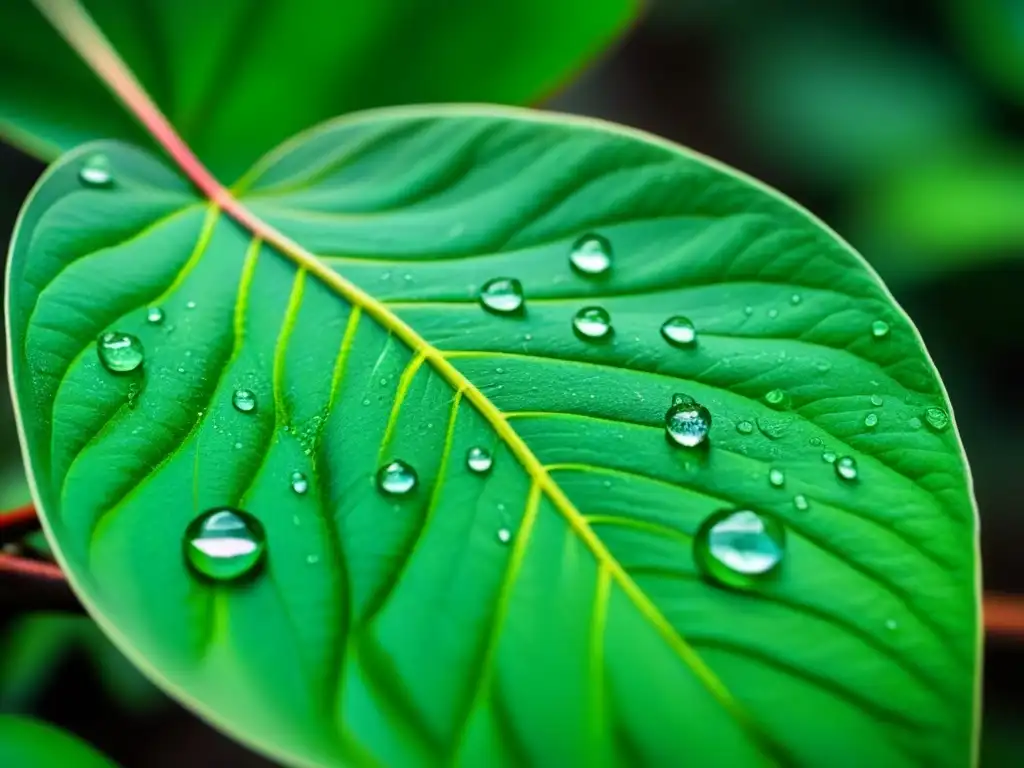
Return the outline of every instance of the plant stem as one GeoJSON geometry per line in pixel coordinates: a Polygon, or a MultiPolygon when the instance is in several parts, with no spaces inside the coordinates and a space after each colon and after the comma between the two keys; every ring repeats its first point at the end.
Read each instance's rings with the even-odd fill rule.
{"type": "Polygon", "coordinates": [[[31,503],[0,514],[0,544],[14,543],[26,534],[39,528],[39,521],[34,507],[31,503]]]}
{"type": "Polygon", "coordinates": [[[64,574],[58,565],[51,563],[5,554],[0,554],[0,574],[15,574],[19,576],[35,579],[41,579],[51,581],[64,581],[64,574]]]}

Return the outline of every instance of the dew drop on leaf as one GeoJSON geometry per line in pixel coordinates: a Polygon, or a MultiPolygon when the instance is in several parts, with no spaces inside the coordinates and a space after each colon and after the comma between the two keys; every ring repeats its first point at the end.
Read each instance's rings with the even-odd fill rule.
{"type": "Polygon", "coordinates": [[[871,332],[873,337],[879,339],[887,337],[890,331],[889,324],[882,320],[875,320],[871,325],[871,332]]]}
{"type": "Polygon", "coordinates": [[[754,312],[754,308],[752,306],[748,305],[744,307],[744,314],[748,317],[752,316],[754,312]]]}
{"type": "Polygon", "coordinates": [[[937,407],[928,407],[924,413],[924,421],[932,431],[939,432],[943,432],[948,428],[950,421],[948,414],[944,409],[937,407]]]}
{"type": "Polygon", "coordinates": [[[106,332],[101,334],[97,342],[97,349],[99,358],[103,366],[109,371],[116,373],[125,373],[133,371],[143,364],[144,352],[140,339],[130,334],[117,332],[106,332]]]}
{"type": "Polygon", "coordinates": [[[749,435],[753,433],[754,429],[754,425],[750,421],[746,420],[742,420],[736,424],[736,429],[738,433],[745,435],[749,435]]]}
{"type": "Polygon", "coordinates": [[[512,534],[510,530],[505,527],[501,527],[497,532],[497,538],[500,543],[505,544],[509,543],[512,538],[512,534]]]}
{"type": "Polygon", "coordinates": [[[305,494],[308,490],[309,485],[308,480],[305,474],[299,471],[294,471],[290,477],[290,486],[295,493],[300,495],[305,494]]]}
{"type": "Polygon", "coordinates": [[[756,424],[759,431],[766,437],[772,440],[776,440],[782,437],[785,433],[789,425],[789,420],[783,418],[763,417],[757,417],[756,424]]]}
{"type": "Polygon", "coordinates": [[[885,621],[885,626],[887,630],[893,631],[898,628],[898,624],[895,620],[890,618],[885,621]]]}
{"type": "Polygon", "coordinates": [[[524,305],[524,294],[522,286],[519,280],[512,278],[494,278],[486,282],[482,287],[479,298],[482,306],[487,310],[493,313],[502,315],[511,314],[521,311],[524,305]]]}
{"type": "Polygon", "coordinates": [[[835,460],[834,466],[837,476],[843,480],[848,482],[852,482],[858,480],[858,470],[856,460],[852,457],[846,455],[835,460]]]}
{"type": "Polygon", "coordinates": [[[877,413],[868,413],[864,420],[864,424],[866,428],[871,429],[875,428],[879,421],[877,413]]]}
{"type": "Polygon", "coordinates": [[[870,396],[870,401],[873,406],[879,407],[883,405],[883,399],[879,394],[874,394],[870,396]]]}
{"type": "Polygon", "coordinates": [[[767,392],[764,396],[764,400],[766,403],[774,408],[784,408],[789,406],[789,397],[782,389],[776,388],[767,392]]]}
{"type": "Polygon", "coordinates": [[[466,464],[469,470],[477,474],[484,474],[490,471],[493,465],[493,458],[488,450],[480,446],[476,446],[469,449],[466,456],[466,464]]]}
{"type": "Polygon", "coordinates": [[[256,397],[253,391],[245,388],[240,388],[235,390],[232,396],[232,403],[236,410],[245,413],[252,412],[256,407],[256,397]]]}
{"type": "Polygon", "coordinates": [[[824,451],[822,454],[822,458],[826,463],[833,464],[837,461],[837,453],[830,451],[824,451]]]}
{"type": "Polygon", "coordinates": [[[780,488],[784,486],[785,482],[785,475],[783,471],[777,468],[771,468],[768,475],[769,483],[776,488],[780,488]]]}
{"type": "Polygon", "coordinates": [[[221,506],[204,512],[191,523],[186,530],[184,545],[186,562],[196,575],[205,579],[220,582],[234,581],[253,574],[262,561],[266,547],[264,530],[259,521],[243,511],[221,506]]]}
{"type": "Polygon", "coordinates": [[[908,425],[911,430],[919,430],[922,426],[922,420],[917,417],[913,417],[908,421],[908,425]]]}
{"type": "Polygon", "coordinates": [[[147,309],[147,321],[152,324],[159,324],[163,323],[165,316],[163,310],[159,307],[154,306],[147,309]]]}
{"type": "Polygon", "coordinates": [[[706,577],[720,584],[737,588],[751,588],[780,565],[785,553],[785,529],[777,520],[749,510],[723,510],[713,514],[703,522],[694,538],[693,549],[695,562],[706,577]]]}
{"type": "Polygon", "coordinates": [[[691,320],[685,316],[677,315],[666,320],[662,325],[660,330],[663,337],[671,344],[678,347],[691,347],[695,345],[697,340],[697,335],[696,330],[691,320]]]}
{"type": "Polygon", "coordinates": [[[604,275],[610,270],[612,262],[612,250],[610,242],[604,237],[593,234],[588,234],[581,238],[573,245],[569,258],[572,268],[581,275],[589,277],[596,277],[604,275]]]}
{"type": "Polygon", "coordinates": [[[411,466],[399,459],[395,459],[381,467],[377,474],[377,487],[383,493],[388,495],[399,496],[407,494],[414,490],[418,482],[417,474],[411,466]]]}
{"type": "Polygon", "coordinates": [[[113,182],[113,177],[109,160],[105,155],[95,154],[86,159],[83,163],[78,174],[79,180],[84,186],[96,188],[103,188],[111,186],[113,182]]]}
{"type": "Polygon", "coordinates": [[[687,395],[678,394],[673,396],[672,404],[666,413],[665,420],[666,433],[671,440],[680,446],[691,448],[701,445],[707,440],[712,420],[710,412],[703,406],[687,395]]]}
{"type": "Polygon", "coordinates": [[[611,318],[608,312],[602,307],[593,306],[580,309],[573,318],[573,327],[578,336],[585,339],[596,340],[604,339],[610,336],[612,332],[611,318]]]}
{"type": "Polygon", "coordinates": [[[186,304],[186,309],[190,310],[195,309],[197,305],[195,301],[190,300],[186,304]]]}
{"type": "Polygon", "coordinates": [[[798,494],[793,497],[793,505],[796,510],[801,511],[807,511],[809,508],[809,502],[806,496],[802,494],[798,494]]]}
{"type": "Polygon", "coordinates": [[[773,308],[769,310],[767,314],[770,319],[775,319],[777,318],[779,313],[777,309],[773,308]]]}
{"type": "Polygon", "coordinates": [[[798,305],[802,300],[802,296],[798,293],[794,293],[791,297],[791,304],[798,305]]]}

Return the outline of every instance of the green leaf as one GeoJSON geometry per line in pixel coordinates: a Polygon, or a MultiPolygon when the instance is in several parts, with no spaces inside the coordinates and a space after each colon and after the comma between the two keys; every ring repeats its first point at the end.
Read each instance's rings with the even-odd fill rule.
{"type": "Polygon", "coordinates": [[[114,764],[77,738],[58,728],[42,722],[16,716],[0,715],[0,764],[12,768],[56,768],[60,766],[73,766],[77,768],[114,768],[114,764]]]}
{"type": "MultiPolygon", "coordinates": [[[[204,0],[145,3],[129,0],[89,0],[83,3],[173,124],[210,168],[226,181],[235,178],[264,153],[290,135],[338,114],[376,106],[446,101],[528,103],[550,93],[613,40],[637,12],[636,0],[518,0],[497,3],[474,0],[266,0],[219,0],[213,5],[204,0]]],[[[149,139],[27,0],[5,0],[0,5],[0,135],[47,160],[91,139],[117,138],[147,143],[149,139]]]]}
{"type": "Polygon", "coordinates": [[[71,152],[47,172],[23,211],[9,264],[9,346],[26,450],[49,534],[78,595],[126,653],[163,686],[239,738],[298,764],[475,765],[561,764],[814,764],[826,748],[859,765],[968,765],[974,749],[978,640],[976,522],[965,463],[955,427],[921,425],[926,410],[950,407],[914,326],[857,254],[805,211],[746,177],[651,136],[591,121],[502,109],[414,108],[356,115],[300,136],[261,162],[235,190],[251,211],[323,259],[271,249],[191,193],[185,183],[145,152],[111,142],[71,152]],[[709,515],[722,508],[753,508],[782,522],[788,544],[779,572],[741,593],[699,577],[691,538],[709,515]],[[185,530],[201,511],[226,505],[248,511],[266,532],[263,568],[237,584],[192,576],[183,553],[185,530]],[[695,397],[713,416],[708,451],[684,449],[665,440],[664,416],[675,392],[695,397]],[[96,338],[107,330],[134,334],[145,348],[145,363],[133,373],[109,374],[97,358],[96,338]],[[569,267],[572,245],[588,232],[607,238],[613,251],[609,275],[585,278],[569,267]],[[502,276],[521,280],[527,299],[522,314],[492,315],[476,301],[483,283],[502,276]],[[378,469],[396,457],[414,467],[420,483],[406,495],[384,496],[374,484],[378,469]],[[615,332],[602,343],[574,335],[571,318],[588,304],[608,309],[615,332]],[[687,314],[699,331],[695,348],[670,347],[658,329],[674,314],[687,314]],[[77,174],[99,154],[108,156],[113,184],[84,189],[77,174]],[[845,482],[821,456],[826,449],[856,458],[860,479],[845,482]],[[466,452],[479,445],[495,457],[487,475],[469,471],[466,452]],[[239,388],[254,392],[256,409],[242,412],[231,404],[239,388]],[[296,470],[310,481],[304,495],[290,488],[296,470]],[[147,307],[162,308],[163,322],[149,323],[147,307]]]}

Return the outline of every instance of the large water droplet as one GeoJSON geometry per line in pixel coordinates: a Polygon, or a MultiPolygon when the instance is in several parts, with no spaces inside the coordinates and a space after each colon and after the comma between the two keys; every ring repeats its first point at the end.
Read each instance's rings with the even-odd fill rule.
{"type": "Polygon", "coordinates": [[[697,335],[696,330],[692,322],[685,316],[678,315],[669,318],[662,325],[660,330],[662,335],[670,344],[680,347],[691,347],[695,345],[697,340],[697,335]]]}
{"type": "Polygon", "coordinates": [[[252,412],[256,407],[256,397],[253,391],[245,388],[240,388],[234,391],[232,398],[232,403],[236,410],[245,413],[252,412]]]}
{"type": "Polygon", "coordinates": [[[612,261],[612,246],[606,238],[593,234],[588,234],[578,240],[574,245],[570,254],[570,264],[577,272],[585,276],[592,277],[604,275],[609,271],[612,261]]]}
{"type": "Polygon", "coordinates": [[[265,536],[263,528],[259,521],[243,511],[222,507],[206,511],[190,523],[186,531],[184,543],[186,561],[195,574],[206,579],[221,582],[233,581],[252,574],[260,564],[265,552],[265,536]]]}
{"type": "Polygon", "coordinates": [[[109,160],[105,155],[95,154],[85,160],[79,170],[78,176],[81,183],[86,186],[99,188],[112,186],[113,178],[109,160]]]}
{"type": "Polygon", "coordinates": [[[775,468],[771,468],[768,475],[769,483],[776,488],[780,488],[784,486],[785,482],[785,475],[782,470],[775,468]]]}
{"type": "Polygon", "coordinates": [[[751,588],[777,568],[783,560],[785,549],[785,530],[777,520],[749,510],[723,510],[712,515],[703,522],[694,538],[693,549],[695,562],[707,577],[721,584],[737,588],[751,588]]]}
{"type": "Polygon", "coordinates": [[[787,393],[781,389],[776,388],[767,392],[764,396],[764,401],[769,405],[774,408],[780,409],[789,407],[790,399],[787,393]]]}
{"type": "Polygon", "coordinates": [[[745,435],[749,435],[753,433],[754,429],[754,425],[750,421],[746,420],[742,420],[736,424],[736,428],[738,433],[745,435]]]}
{"type": "Polygon", "coordinates": [[[163,323],[165,316],[163,310],[159,307],[154,306],[147,309],[147,322],[154,324],[159,324],[163,323]]]}
{"type": "Polygon", "coordinates": [[[115,332],[107,332],[100,335],[97,344],[98,355],[101,362],[106,369],[115,373],[124,373],[134,371],[144,362],[144,352],[140,339],[130,334],[115,332]]]}
{"type": "Polygon", "coordinates": [[[865,418],[864,423],[866,428],[871,429],[875,428],[877,426],[879,419],[877,414],[872,412],[868,414],[865,418]]]}
{"type": "Polygon", "coordinates": [[[871,332],[873,337],[880,339],[889,335],[890,327],[884,320],[874,320],[871,325],[871,332]]]}
{"type": "Polygon", "coordinates": [[[414,469],[402,460],[395,459],[379,469],[377,476],[377,486],[380,491],[389,495],[404,495],[414,490],[418,482],[418,478],[414,469]]]}
{"type": "Polygon", "coordinates": [[[687,395],[678,394],[673,396],[673,401],[665,416],[665,427],[668,437],[678,445],[690,448],[699,446],[707,440],[712,420],[710,412],[703,406],[687,395]]]}
{"type": "Polygon", "coordinates": [[[608,312],[602,307],[593,306],[584,308],[578,311],[572,321],[575,332],[582,338],[599,340],[609,337],[612,332],[611,318],[608,312]]]}
{"type": "Polygon", "coordinates": [[[948,413],[944,409],[937,407],[928,407],[924,413],[924,421],[930,429],[936,432],[943,432],[948,428],[950,421],[948,413]]]}
{"type": "Polygon", "coordinates": [[[798,494],[793,497],[793,507],[799,511],[807,511],[809,508],[809,502],[806,496],[802,494],[798,494]]]}
{"type": "Polygon", "coordinates": [[[834,466],[837,476],[843,480],[848,482],[852,482],[858,480],[858,470],[856,461],[853,457],[847,456],[843,456],[835,460],[834,466]]]}
{"type": "Polygon", "coordinates": [[[488,450],[480,446],[476,446],[469,449],[466,456],[466,463],[469,470],[477,474],[483,474],[489,472],[493,465],[493,458],[488,450]]]}
{"type": "Polygon", "coordinates": [[[305,474],[299,471],[296,471],[291,474],[290,481],[290,486],[295,493],[300,495],[304,494],[308,491],[309,485],[308,480],[305,474]]]}
{"type": "Polygon", "coordinates": [[[485,309],[497,314],[511,314],[521,311],[524,305],[524,294],[522,286],[519,280],[512,278],[494,278],[483,284],[480,294],[480,302],[485,309]]]}

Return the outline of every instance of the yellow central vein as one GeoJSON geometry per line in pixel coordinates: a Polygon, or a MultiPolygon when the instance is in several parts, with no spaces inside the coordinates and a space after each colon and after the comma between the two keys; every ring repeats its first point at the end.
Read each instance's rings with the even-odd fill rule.
{"type": "MultiPolygon", "coordinates": [[[[594,745],[595,751],[602,743],[604,734],[608,733],[607,722],[607,700],[604,660],[604,638],[611,585],[610,571],[599,561],[590,633],[589,662],[589,678],[593,686],[590,703],[591,731],[590,743],[594,745]]],[[[600,764],[600,755],[593,754],[591,764],[600,764]]]]}

